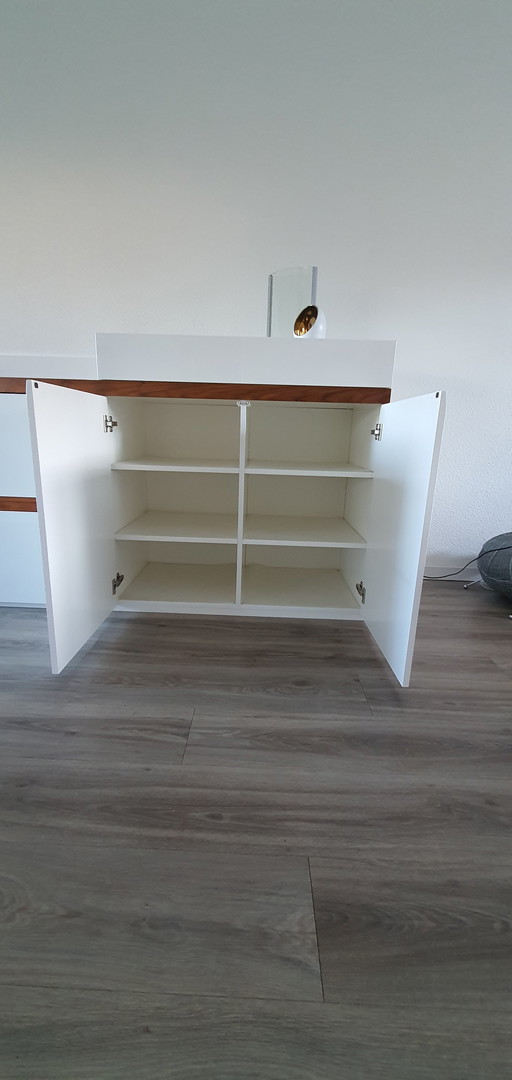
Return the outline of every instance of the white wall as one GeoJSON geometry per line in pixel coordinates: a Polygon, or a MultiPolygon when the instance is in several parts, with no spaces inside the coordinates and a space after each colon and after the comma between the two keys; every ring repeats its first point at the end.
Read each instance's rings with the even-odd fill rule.
{"type": "Polygon", "coordinates": [[[210,0],[3,0],[0,67],[2,109],[0,213],[2,217],[0,352],[93,355],[95,331],[264,335],[268,272],[281,267],[315,262],[320,267],[319,298],[328,316],[328,336],[397,338],[396,397],[446,387],[448,418],[431,540],[430,565],[455,566],[475,554],[485,538],[512,527],[510,437],[512,307],[511,240],[512,141],[510,137],[512,2],[506,0],[210,0]]]}

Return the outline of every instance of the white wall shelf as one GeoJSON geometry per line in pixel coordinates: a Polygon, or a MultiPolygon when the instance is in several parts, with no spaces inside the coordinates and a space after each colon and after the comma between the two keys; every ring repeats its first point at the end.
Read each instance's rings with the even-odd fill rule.
{"type": "Polygon", "coordinates": [[[116,532],[113,538],[120,540],[167,542],[180,541],[195,542],[228,543],[237,544],[237,515],[205,513],[191,513],[148,511],[116,532]]]}
{"type": "Polygon", "coordinates": [[[249,475],[273,475],[316,476],[372,479],[373,474],[370,470],[350,464],[333,464],[329,462],[312,463],[308,462],[286,462],[248,461],[244,471],[249,475]]]}
{"type": "Polygon", "coordinates": [[[365,541],[362,536],[343,519],[289,516],[285,517],[277,517],[269,515],[248,515],[245,522],[244,543],[248,544],[320,546],[342,548],[365,548],[365,541]]]}
{"type": "MultiPolygon", "coordinates": [[[[249,461],[242,471],[248,475],[319,476],[341,478],[371,479],[373,475],[371,470],[347,463],[333,464],[327,461],[318,463],[278,461],[274,462],[260,461],[249,461]]],[[[206,461],[194,459],[174,460],[152,457],[142,457],[112,463],[112,471],[157,472],[178,472],[237,474],[241,471],[237,461],[206,461]]]]}
{"type": "Polygon", "coordinates": [[[238,461],[208,461],[192,459],[175,460],[153,457],[143,457],[130,460],[112,463],[112,469],[118,471],[153,472],[180,472],[203,473],[237,474],[239,470],[238,461]]]}

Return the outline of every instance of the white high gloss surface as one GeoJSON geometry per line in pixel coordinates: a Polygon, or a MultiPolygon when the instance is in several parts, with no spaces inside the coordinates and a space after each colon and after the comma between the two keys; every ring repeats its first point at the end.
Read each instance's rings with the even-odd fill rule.
{"type": "Polygon", "coordinates": [[[113,608],[112,579],[115,575],[114,547],[111,517],[111,444],[102,427],[107,402],[101,397],[40,382],[27,385],[30,424],[33,443],[36,489],[47,603],[52,672],[59,673],[108,615],[113,608]]]}
{"type": "Polygon", "coordinates": [[[445,407],[445,394],[440,392],[385,405],[381,408],[382,440],[374,443],[374,474],[364,574],[367,597],[363,615],[368,628],[401,684],[407,686],[409,682],[424,571],[433,496],[440,449],[445,407]]]}
{"type": "Polygon", "coordinates": [[[395,348],[395,341],[360,341],[259,338],[153,335],[139,334],[96,334],[98,378],[105,379],[188,381],[268,384],[391,387],[395,348]]]}

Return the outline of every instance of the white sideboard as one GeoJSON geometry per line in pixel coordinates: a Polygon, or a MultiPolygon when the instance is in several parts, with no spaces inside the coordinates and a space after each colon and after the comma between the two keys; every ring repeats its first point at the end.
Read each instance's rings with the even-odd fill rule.
{"type": "Polygon", "coordinates": [[[403,402],[389,403],[394,345],[388,342],[321,342],[99,335],[97,378],[66,380],[61,386],[42,376],[28,385],[53,668],[58,673],[112,609],[363,620],[404,686],[409,678],[445,399],[441,392],[403,402]]]}

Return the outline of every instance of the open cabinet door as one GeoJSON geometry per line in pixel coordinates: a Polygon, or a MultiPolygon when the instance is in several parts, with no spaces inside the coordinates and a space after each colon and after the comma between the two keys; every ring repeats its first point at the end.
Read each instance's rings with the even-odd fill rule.
{"type": "Polygon", "coordinates": [[[105,399],[96,395],[68,389],[38,381],[27,383],[27,391],[47,605],[52,672],[59,673],[109,614],[115,603],[112,591],[112,581],[115,574],[113,532],[111,522],[111,436],[104,431],[105,399]]]}
{"type": "Polygon", "coordinates": [[[409,684],[425,561],[435,481],[439,456],[445,408],[445,396],[443,391],[419,397],[395,402],[382,406],[380,413],[381,437],[373,447],[373,464],[372,499],[363,580],[366,591],[364,621],[400,683],[405,687],[409,684]]]}

